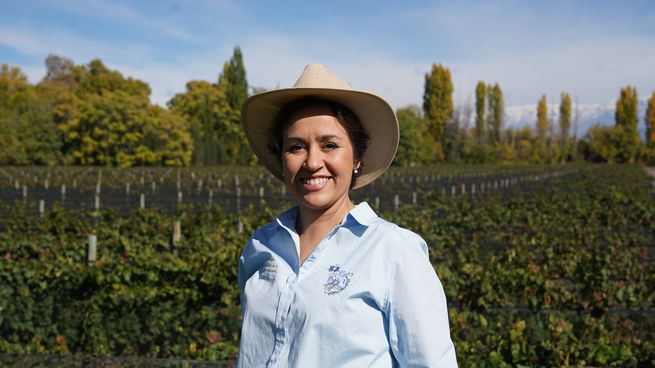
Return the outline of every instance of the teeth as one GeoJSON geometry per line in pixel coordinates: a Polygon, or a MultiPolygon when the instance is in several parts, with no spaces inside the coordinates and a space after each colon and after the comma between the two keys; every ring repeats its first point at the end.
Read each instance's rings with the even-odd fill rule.
{"type": "Polygon", "coordinates": [[[309,178],[311,179],[306,179],[305,182],[310,185],[321,185],[325,183],[330,179],[328,178],[309,178]]]}

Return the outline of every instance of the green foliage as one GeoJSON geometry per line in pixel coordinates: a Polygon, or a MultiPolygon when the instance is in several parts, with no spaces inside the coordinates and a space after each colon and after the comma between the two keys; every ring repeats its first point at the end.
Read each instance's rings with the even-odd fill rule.
{"type": "Polygon", "coordinates": [[[450,70],[446,67],[441,65],[433,64],[431,72],[425,75],[425,82],[423,98],[423,108],[425,116],[429,123],[429,131],[434,140],[438,159],[443,159],[444,133],[445,127],[452,117],[454,109],[452,96],[453,90],[453,85],[450,70]]]}
{"type": "Polygon", "coordinates": [[[168,104],[171,111],[183,116],[189,123],[191,132],[196,149],[193,155],[193,163],[197,165],[238,164],[252,164],[254,159],[240,124],[240,112],[231,108],[226,97],[225,88],[220,84],[212,84],[202,81],[192,81],[187,84],[187,89],[185,93],[174,96],[168,104]]]}
{"type": "Polygon", "coordinates": [[[28,83],[27,78],[18,68],[13,68],[3,64],[0,73],[0,144],[3,148],[0,152],[0,162],[18,165],[23,165],[31,163],[50,165],[54,164],[58,161],[61,143],[53,118],[53,110],[54,98],[44,94],[39,86],[33,86],[28,83]]]}
{"type": "Polygon", "coordinates": [[[128,167],[138,165],[184,165],[189,163],[192,143],[183,121],[166,110],[150,105],[146,99],[134,99],[126,92],[118,90],[113,92],[105,91],[101,94],[86,95],[74,118],[60,125],[59,129],[65,135],[66,152],[76,164],[128,167]]]}
{"type": "Polygon", "coordinates": [[[499,144],[501,141],[501,132],[503,127],[504,113],[504,104],[502,91],[497,82],[494,85],[487,88],[488,92],[488,105],[489,109],[488,114],[489,114],[487,126],[490,128],[490,134],[489,138],[492,144],[499,144]]]}
{"type": "Polygon", "coordinates": [[[559,111],[560,142],[560,147],[561,151],[562,161],[566,161],[570,151],[569,144],[569,140],[571,121],[571,98],[569,94],[563,92],[561,95],[561,99],[559,111]]]}
{"type": "MultiPolygon", "coordinates": [[[[246,73],[240,48],[236,46],[232,57],[224,67],[223,75],[220,76],[226,85],[226,89],[225,91],[228,104],[233,110],[240,111],[242,105],[248,96],[248,83],[246,77],[246,73]]],[[[219,79],[219,85],[223,82],[219,79]]]]}
{"type": "Polygon", "coordinates": [[[623,161],[634,162],[638,157],[641,141],[637,127],[638,125],[638,100],[636,88],[630,86],[621,89],[620,96],[616,103],[615,120],[617,127],[622,127],[621,132],[622,136],[620,139],[621,146],[619,147],[623,161]]]}
{"type": "Polygon", "coordinates": [[[486,111],[487,91],[487,86],[483,81],[479,81],[476,86],[475,95],[475,108],[476,112],[475,119],[475,124],[476,135],[481,146],[485,144],[487,137],[486,111]]]}
{"type": "Polygon", "coordinates": [[[418,107],[414,106],[409,106],[396,111],[398,119],[400,132],[400,140],[398,150],[393,162],[394,165],[405,166],[413,166],[417,164],[424,164],[432,162],[435,158],[434,145],[432,138],[428,131],[428,123],[422,116],[418,107]]]}
{"type": "MultiPolygon", "coordinates": [[[[372,194],[409,192],[416,181],[406,179],[440,175],[459,183],[476,174],[485,182],[517,177],[520,184],[504,191],[444,197],[428,183],[417,205],[406,205],[384,217],[420,234],[428,244],[431,261],[442,282],[448,300],[451,334],[461,367],[560,366],[652,366],[655,362],[655,322],[651,316],[655,306],[655,271],[650,254],[655,243],[655,202],[651,180],[639,165],[569,165],[552,166],[502,166],[450,167],[389,170],[372,194]]],[[[94,356],[119,356],[178,357],[213,360],[235,359],[240,327],[236,266],[242,247],[254,229],[271,220],[277,211],[267,205],[260,210],[250,208],[239,216],[213,207],[197,212],[182,207],[175,216],[152,210],[135,210],[125,217],[103,210],[96,228],[84,212],[54,207],[42,220],[34,217],[24,205],[11,206],[0,220],[0,342],[0,351],[7,353],[78,354],[94,356]],[[94,265],[85,265],[87,236],[94,231],[98,238],[98,259],[94,265]],[[173,220],[181,220],[182,240],[173,248],[170,240],[173,220]],[[244,232],[238,232],[237,221],[243,221],[244,232]]]]}
{"type": "Polygon", "coordinates": [[[600,124],[596,124],[589,129],[583,142],[581,149],[586,159],[593,162],[606,162],[611,163],[616,162],[619,155],[619,143],[617,142],[617,138],[620,134],[623,128],[619,126],[616,127],[606,126],[600,124]]]}
{"type": "Polygon", "coordinates": [[[655,93],[654,91],[647,103],[646,116],[645,114],[646,134],[646,149],[645,154],[646,158],[650,163],[655,164],[655,93]]]}
{"type": "Polygon", "coordinates": [[[536,141],[537,156],[541,162],[545,162],[547,158],[546,155],[546,148],[548,141],[548,111],[546,99],[544,94],[540,100],[539,100],[537,108],[536,136],[537,143],[536,141]]]}

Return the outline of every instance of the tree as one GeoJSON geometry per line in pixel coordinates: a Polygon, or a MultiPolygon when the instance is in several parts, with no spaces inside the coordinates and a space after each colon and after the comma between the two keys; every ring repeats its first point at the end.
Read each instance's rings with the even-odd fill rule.
{"type": "Polygon", "coordinates": [[[537,116],[536,129],[537,133],[536,142],[537,155],[538,155],[540,161],[545,161],[546,149],[547,144],[548,126],[548,110],[546,98],[544,94],[540,100],[539,100],[537,108],[537,116]]]}
{"type": "Polygon", "coordinates": [[[437,158],[443,158],[444,136],[444,131],[447,123],[452,117],[454,108],[452,96],[453,90],[453,85],[450,70],[445,66],[433,64],[430,73],[426,73],[423,100],[423,108],[425,116],[429,123],[429,131],[433,138],[437,146],[437,158]]]}
{"type": "Polygon", "coordinates": [[[53,118],[53,105],[54,97],[43,93],[41,87],[30,84],[20,69],[3,65],[0,71],[0,145],[2,149],[0,155],[0,163],[16,165],[39,164],[56,164],[60,158],[60,150],[61,142],[53,118]]]}
{"type": "Polygon", "coordinates": [[[501,133],[503,125],[504,113],[504,104],[502,92],[497,82],[493,86],[488,86],[488,91],[489,121],[488,125],[491,130],[490,139],[492,143],[499,144],[501,141],[501,133]]]}
{"type": "Polygon", "coordinates": [[[60,128],[66,137],[68,152],[73,158],[76,164],[89,165],[104,165],[126,167],[138,165],[185,165],[189,163],[192,150],[192,142],[183,121],[165,110],[151,105],[146,101],[134,98],[125,91],[116,91],[88,95],[77,116],[66,124],[62,124],[60,128]]]}
{"type": "Polygon", "coordinates": [[[581,150],[584,156],[585,160],[595,162],[605,162],[614,163],[619,155],[618,147],[620,146],[618,140],[622,134],[623,126],[615,126],[613,127],[600,124],[594,124],[587,132],[585,138],[581,143],[581,150]]]}
{"type": "Polygon", "coordinates": [[[232,57],[228,62],[224,64],[223,73],[219,80],[219,85],[225,83],[225,92],[228,103],[233,110],[240,112],[241,106],[248,96],[248,83],[246,77],[246,73],[240,48],[236,46],[232,57]]]}
{"type": "Polygon", "coordinates": [[[563,92],[561,95],[561,99],[559,111],[560,140],[560,141],[562,162],[563,161],[567,160],[570,151],[569,148],[569,135],[571,123],[571,98],[569,94],[563,92]]]}
{"type": "Polygon", "coordinates": [[[423,117],[419,108],[415,105],[411,105],[397,110],[396,113],[399,123],[400,137],[398,151],[392,164],[406,167],[433,162],[435,156],[435,145],[428,131],[428,125],[427,120],[423,117]]]}
{"type": "Polygon", "coordinates": [[[650,163],[655,162],[655,93],[654,91],[647,103],[645,118],[646,132],[646,156],[650,163]]]}
{"type": "Polygon", "coordinates": [[[186,92],[175,95],[168,103],[170,109],[181,116],[188,122],[195,147],[192,162],[196,165],[213,165],[229,162],[229,154],[226,145],[222,144],[226,134],[230,129],[226,122],[231,118],[231,110],[224,92],[215,85],[205,81],[190,81],[186,87],[186,92]]]}
{"type": "Polygon", "coordinates": [[[615,119],[616,125],[622,127],[621,131],[625,136],[618,141],[622,142],[622,147],[619,147],[619,159],[623,161],[632,162],[636,160],[638,154],[640,143],[640,137],[638,131],[638,100],[636,88],[630,86],[621,89],[619,98],[616,103],[615,119]]]}
{"type": "Polygon", "coordinates": [[[475,107],[476,113],[475,122],[476,124],[475,129],[480,145],[483,146],[486,139],[486,133],[487,129],[486,124],[486,115],[485,115],[487,96],[487,85],[482,81],[478,81],[475,92],[476,98],[475,107]]]}

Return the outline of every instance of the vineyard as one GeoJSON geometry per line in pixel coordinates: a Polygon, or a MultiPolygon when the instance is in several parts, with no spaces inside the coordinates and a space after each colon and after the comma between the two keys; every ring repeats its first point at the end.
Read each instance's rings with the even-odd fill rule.
{"type": "MultiPolygon", "coordinates": [[[[136,168],[132,169],[0,167],[0,366],[45,366],[52,359],[65,366],[77,367],[97,358],[107,366],[207,366],[236,359],[241,315],[235,264],[250,233],[293,203],[283,186],[262,169],[225,167],[209,168],[136,168]]],[[[431,261],[444,286],[448,300],[452,335],[461,367],[546,366],[654,366],[655,357],[655,191],[652,180],[640,165],[569,165],[455,166],[391,169],[375,183],[353,193],[354,202],[367,201],[383,217],[420,234],[429,243],[431,261]]]]}

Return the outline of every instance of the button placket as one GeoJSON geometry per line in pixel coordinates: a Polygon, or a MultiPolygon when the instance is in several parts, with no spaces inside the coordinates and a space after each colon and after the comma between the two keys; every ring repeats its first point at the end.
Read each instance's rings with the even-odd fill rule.
{"type": "Polygon", "coordinates": [[[286,337],[288,333],[288,325],[287,327],[288,316],[293,298],[297,278],[295,273],[292,273],[287,279],[284,287],[281,293],[276,313],[276,320],[275,327],[276,331],[275,336],[275,343],[272,356],[270,358],[266,366],[270,368],[276,367],[278,359],[286,342],[286,337]]]}

